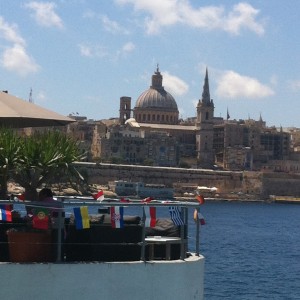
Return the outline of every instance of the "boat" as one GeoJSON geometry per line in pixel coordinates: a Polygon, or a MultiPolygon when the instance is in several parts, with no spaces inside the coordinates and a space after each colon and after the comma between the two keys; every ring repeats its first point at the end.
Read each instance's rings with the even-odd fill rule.
{"type": "Polygon", "coordinates": [[[132,182],[120,180],[114,182],[114,189],[115,193],[119,196],[135,196],[139,198],[142,198],[151,197],[154,199],[173,199],[174,195],[174,191],[173,188],[166,187],[164,184],[146,184],[142,182],[132,182]]]}
{"type": "MultiPolygon", "coordinates": [[[[167,200],[152,200],[148,202],[136,199],[106,199],[100,202],[86,197],[64,197],[59,199],[60,205],[55,207],[58,212],[58,222],[66,231],[66,238],[62,246],[61,242],[60,229],[55,246],[57,251],[55,260],[43,261],[38,260],[27,262],[11,259],[11,255],[3,259],[5,248],[10,250],[16,245],[3,237],[3,231],[10,227],[23,226],[21,222],[17,222],[18,218],[22,218],[22,213],[11,223],[0,220],[0,261],[0,294],[1,298],[17,299],[42,297],[48,299],[64,298],[69,299],[137,299],[141,298],[148,299],[204,299],[204,265],[205,259],[200,253],[200,222],[189,221],[189,216],[195,209],[199,210],[199,202],[194,202],[167,200]],[[169,218],[157,218],[154,227],[150,225],[147,212],[151,209],[162,210],[179,209],[180,220],[184,222],[180,226],[169,218]],[[89,214],[90,228],[77,230],[75,225],[76,219],[72,213],[75,207],[86,208],[94,213],[89,214]],[[133,210],[133,214],[124,214],[122,218],[113,212],[120,211],[120,207],[129,212],[133,210]],[[111,222],[119,222],[121,218],[124,226],[115,229],[111,222]],[[189,226],[195,226],[194,230],[195,236],[190,237],[191,231],[189,226]],[[191,242],[195,251],[191,252],[189,249],[191,242]],[[63,220],[63,212],[66,218],[63,220]]],[[[0,204],[6,204],[13,205],[14,209],[29,205],[39,207],[39,203],[28,202],[2,201],[0,204]]]]}

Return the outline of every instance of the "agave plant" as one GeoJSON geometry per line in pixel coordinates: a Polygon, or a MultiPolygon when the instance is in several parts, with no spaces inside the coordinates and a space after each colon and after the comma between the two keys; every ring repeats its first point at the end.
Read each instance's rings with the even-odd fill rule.
{"type": "Polygon", "coordinates": [[[75,161],[79,161],[83,159],[84,155],[80,150],[76,141],[62,132],[58,131],[45,131],[41,132],[36,132],[31,136],[24,138],[22,145],[22,151],[20,159],[20,163],[18,163],[12,173],[13,180],[25,188],[25,195],[26,199],[37,200],[37,189],[45,183],[48,183],[56,179],[57,180],[67,176],[67,178],[72,184],[72,180],[83,180],[82,176],[76,169],[73,164],[75,161]]]}
{"type": "Polygon", "coordinates": [[[22,142],[20,138],[14,130],[7,128],[1,128],[0,131],[0,186],[1,184],[0,191],[0,199],[6,199],[7,195],[7,183],[10,177],[10,173],[12,169],[14,169],[17,165],[21,163],[21,158],[22,142]]]}

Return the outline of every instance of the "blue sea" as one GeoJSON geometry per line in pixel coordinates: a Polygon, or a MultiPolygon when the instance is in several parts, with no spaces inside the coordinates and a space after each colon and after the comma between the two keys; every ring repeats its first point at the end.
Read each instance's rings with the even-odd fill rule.
{"type": "MultiPolygon", "coordinates": [[[[300,205],[294,204],[273,204],[257,202],[253,203],[231,202],[207,202],[201,206],[201,212],[207,224],[201,226],[200,251],[206,258],[205,267],[205,300],[226,299],[236,300],[272,299],[300,299],[300,205]]],[[[190,248],[195,247],[191,241],[190,248]]]]}

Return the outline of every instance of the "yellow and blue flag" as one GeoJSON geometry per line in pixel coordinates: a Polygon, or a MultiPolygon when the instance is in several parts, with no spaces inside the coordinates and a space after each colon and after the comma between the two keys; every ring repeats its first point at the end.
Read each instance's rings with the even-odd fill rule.
{"type": "Polygon", "coordinates": [[[90,222],[88,212],[88,207],[86,206],[83,206],[79,207],[73,208],[75,219],[76,230],[77,229],[86,229],[90,228],[90,222]]]}

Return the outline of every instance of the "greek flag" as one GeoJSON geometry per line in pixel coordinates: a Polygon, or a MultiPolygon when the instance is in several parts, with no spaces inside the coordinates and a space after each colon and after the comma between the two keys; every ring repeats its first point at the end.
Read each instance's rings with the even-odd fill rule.
{"type": "Polygon", "coordinates": [[[169,207],[169,209],[170,215],[172,220],[175,225],[184,225],[184,223],[181,217],[181,213],[180,212],[179,207],[169,207]]]}

